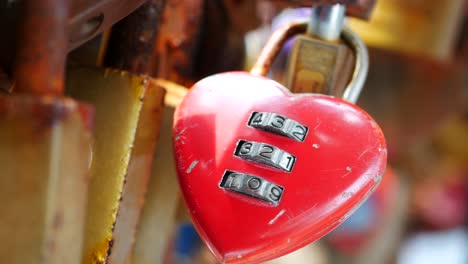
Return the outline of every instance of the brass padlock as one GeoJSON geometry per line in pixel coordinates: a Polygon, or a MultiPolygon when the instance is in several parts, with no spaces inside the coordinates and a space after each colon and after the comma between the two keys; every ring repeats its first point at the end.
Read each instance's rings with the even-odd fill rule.
{"type": "Polygon", "coordinates": [[[330,6],[324,6],[312,8],[307,27],[307,33],[298,37],[295,42],[289,58],[285,81],[285,85],[292,91],[296,93],[320,93],[346,98],[350,96],[353,103],[357,100],[356,96],[346,95],[345,88],[351,79],[356,80],[355,76],[353,76],[353,67],[354,61],[358,61],[354,68],[354,73],[358,72],[356,67],[361,67],[362,72],[367,74],[367,64],[363,65],[361,62],[367,63],[368,60],[365,46],[357,35],[349,29],[343,26],[345,11],[344,5],[338,4],[330,6]]]}

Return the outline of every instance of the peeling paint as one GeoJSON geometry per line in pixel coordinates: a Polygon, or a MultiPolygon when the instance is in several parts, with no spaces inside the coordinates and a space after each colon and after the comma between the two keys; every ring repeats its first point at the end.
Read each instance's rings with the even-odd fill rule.
{"type": "Polygon", "coordinates": [[[348,166],[345,168],[347,172],[345,174],[341,176],[343,178],[350,174],[352,172],[352,168],[349,166],[348,166]]]}
{"type": "Polygon", "coordinates": [[[282,209],[274,218],[270,220],[268,224],[271,225],[275,223],[279,217],[280,217],[287,211],[284,209],[282,209]]]}
{"type": "Polygon", "coordinates": [[[320,121],[318,121],[317,125],[312,129],[314,130],[318,129],[318,126],[319,128],[322,122],[320,121]]]}
{"type": "Polygon", "coordinates": [[[196,160],[192,162],[189,167],[186,171],[186,173],[191,173],[192,171],[199,162],[200,161],[196,160]]]}
{"type": "Polygon", "coordinates": [[[351,192],[344,192],[342,195],[343,198],[348,198],[352,196],[354,194],[351,192]]]}
{"type": "Polygon", "coordinates": [[[320,148],[320,145],[316,143],[311,146],[316,149],[320,148]]]}
{"type": "Polygon", "coordinates": [[[360,160],[363,156],[374,148],[373,146],[366,148],[358,157],[357,159],[360,160]]]}
{"type": "Polygon", "coordinates": [[[187,128],[183,128],[178,134],[178,136],[179,136],[185,133],[185,132],[187,128]]]}

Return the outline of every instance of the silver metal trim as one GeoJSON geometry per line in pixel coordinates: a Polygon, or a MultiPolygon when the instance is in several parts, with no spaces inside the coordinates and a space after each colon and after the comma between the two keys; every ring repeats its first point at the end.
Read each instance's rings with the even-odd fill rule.
{"type": "Polygon", "coordinates": [[[328,41],[335,41],[339,39],[342,31],[345,15],[345,5],[339,4],[324,6],[320,6],[311,8],[311,14],[309,20],[307,29],[307,33],[321,39],[328,41]]]}
{"type": "Polygon", "coordinates": [[[348,27],[344,27],[342,31],[342,38],[354,49],[355,53],[355,64],[353,73],[352,78],[350,82],[346,88],[343,94],[342,99],[352,103],[356,103],[358,99],[363,87],[366,80],[369,68],[369,58],[368,51],[366,46],[358,34],[357,34],[348,27]]]}

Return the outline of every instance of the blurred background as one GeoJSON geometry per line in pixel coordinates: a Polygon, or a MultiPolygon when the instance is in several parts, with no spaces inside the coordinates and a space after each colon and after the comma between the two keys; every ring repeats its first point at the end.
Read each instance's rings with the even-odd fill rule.
{"type": "MultiPolygon", "coordinates": [[[[0,218],[0,263],[216,264],[214,259],[194,229],[181,197],[174,165],[171,134],[174,109],[189,87],[202,78],[219,72],[250,69],[271,34],[287,22],[309,19],[311,4],[338,2],[324,0],[70,0],[69,13],[64,13],[66,1],[0,0],[0,120],[0,197],[8,203],[0,218]],[[71,122],[58,108],[75,113],[71,122]],[[20,3],[25,3],[30,12],[19,13],[20,3]],[[43,164],[56,164],[57,173],[43,164]],[[59,151],[49,141],[65,147],[59,151]],[[49,8],[37,9],[38,2],[49,8]],[[50,127],[62,128],[51,131],[50,127]]],[[[463,0],[342,0],[348,3],[346,25],[359,34],[368,46],[370,58],[369,76],[357,104],[369,113],[383,129],[388,144],[388,167],[379,188],[347,221],[318,241],[268,264],[468,264],[468,2],[463,0]]],[[[267,76],[281,83],[286,83],[287,61],[293,45],[293,38],[283,46],[267,76]]]]}

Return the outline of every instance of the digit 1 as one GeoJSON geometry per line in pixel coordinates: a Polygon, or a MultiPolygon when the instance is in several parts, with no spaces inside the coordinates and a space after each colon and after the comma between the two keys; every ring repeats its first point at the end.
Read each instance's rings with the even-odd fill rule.
{"type": "Polygon", "coordinates": [[[290,171],[290,166],[292,159],[292,157],[291,156],[287,156],[288,162],[286,166],[290,171]]]}

